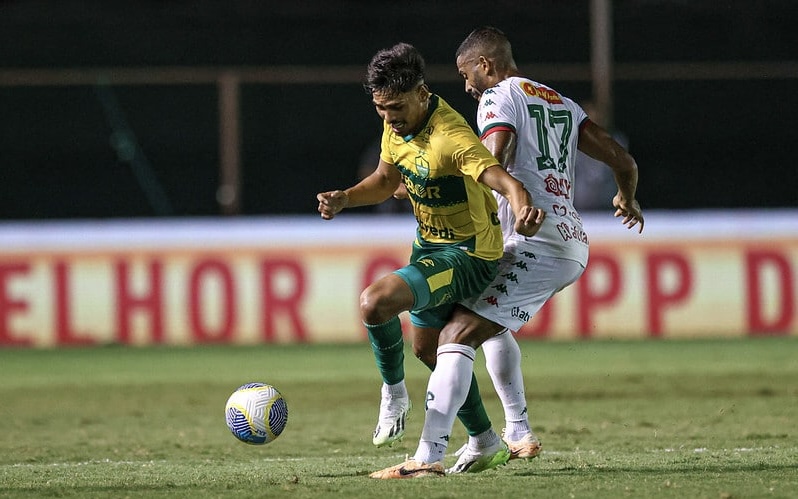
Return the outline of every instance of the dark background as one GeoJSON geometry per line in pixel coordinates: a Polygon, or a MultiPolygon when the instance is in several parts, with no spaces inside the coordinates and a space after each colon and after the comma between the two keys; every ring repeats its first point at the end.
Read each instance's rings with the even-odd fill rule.
{"type": "MultiPolygon", "coordinates": [[[[453,54],[462,39],[477,25],[492,24],[505,31],[513,43],[518,64],[586,64],[590,58],[589,5],[588,0],[389,2],[359,0],[327,0],[279,2],[248,0],[212,1],[0,1],[0,69],[183,66],[365,65],[376,51],[402,40],[417,45],[430,64],[448,64],[456,74],[453,54]]],[[[66,86],[0,86],[0,220],[219,215],[216,196],[219,174],[217,86],[195,85],[66,86]],[[160,207],[146,194],[123,146],[137,143],[154,177],[148,184],[159,188],[167,206],[160,207]],[[107,99],[115,102],[131,133],[126,142],[113,133],[107,99]]],[[[626,134],[641,171],[639,198],[645,209],[798,207],[798,177],[793,149],[798,137],[793,122],[798,110],[798,79],[780,79],[764,74],[731,79],[621,80],[613,85],[615,125],[626,134]]],[[[241,86],[243,215],[315,213],[315,192],[352,185],[363,150],[380,135],[380,122],[358,83],[285,85],[248,83],[241,86]]],[[[798,10],[792,0],[616,0],[613,7],[615,63],[798,61],[798,10]]],[[[431,87],[471,120],[476,104],[462,92],[462,84],[451,77],[445,81],[430,80],[431,87]]],[[[589,99],[592,87],[588,81],[556,81],[539,79],[575,100],[589,99]]]]}

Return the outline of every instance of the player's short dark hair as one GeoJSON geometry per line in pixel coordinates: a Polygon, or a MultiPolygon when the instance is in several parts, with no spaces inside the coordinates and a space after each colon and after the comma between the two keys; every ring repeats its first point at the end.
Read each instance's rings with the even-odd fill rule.
{"type": "Polygon", "coordinates": [[[366,80],[364,87],[367,93],[384,92],[391,94],[405,93],[424,83],[425,62],[419,51],[411,45],[406,43],[399,43],[390,48],[380,50],[372,59],[367,68],[366,80]]]}
{"type": "Polygon", "coordinates": [[[513,60],[511,45],[509,40],[505,33],[497,28],[490,26],[483,26],[473,30],[460,45],[457,50],[455,56],[456,58],[476,50],[481,55],[509,62],[513,60]]]}

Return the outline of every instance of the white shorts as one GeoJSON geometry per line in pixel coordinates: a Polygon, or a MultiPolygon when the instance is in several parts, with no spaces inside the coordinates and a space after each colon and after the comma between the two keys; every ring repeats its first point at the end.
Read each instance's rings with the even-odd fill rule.
{"type": "Polygon", "coordinates": [[[514,332],[518,330],[537,313],[549,298],[577,280],[583,274],[584,266],[577,261],[536,254],[534,252],[534,244],[522,244],[505,247],[505,253],[500,262],[498,275],[481,295],[464,300],[459,303],[481,316],[514,332]]]}

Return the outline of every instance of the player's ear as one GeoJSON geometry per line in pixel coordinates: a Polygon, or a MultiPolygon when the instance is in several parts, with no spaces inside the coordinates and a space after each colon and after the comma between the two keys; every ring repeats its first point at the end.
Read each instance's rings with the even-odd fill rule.
{"type": "Polygon", "coordinates": [[[421,102],[425,102],[430,98],[431,92],[426,84],[423,84],[418,87],[418,95],[419,99],[421,102]]]}

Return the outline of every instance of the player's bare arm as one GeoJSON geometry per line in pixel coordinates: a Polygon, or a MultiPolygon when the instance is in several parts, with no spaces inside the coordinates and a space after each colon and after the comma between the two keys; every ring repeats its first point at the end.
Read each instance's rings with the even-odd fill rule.
{"type": "Polygon", "coordinates": [[[545,213],[542,209],[534,207],[530,196],[523,184],[507,173],[499,163],[484,170],[478,180],[506,198],[510,203],[516,220],[514,227],[516,232],[527,237],[535,235],[540,228],[545,218],[545,213]]]}
{"type": "MultiPolygon", "coordinates": [[[[515,156],[516,150],[516,134],[510,130],[497,130],[482,138],[482,142],[491,153],[499,162],[502,168],[515,156]]],[[[522,208],[523,214],[521,217],[513,206],[516,217],[516,223],[514,228],[518,233],[529,237],[538,231],[545,218],[545,212],[541,209],[535,208],[529,196],[528,192],[524,188],[529,209],[522,208]]]]}
{"type": "Polygon", "coordinates": [[[354,186],[344,190],[329,191],[317,194],[317,198],[319,202],[318,209],[323,219],[330,220],[345,208],[372,205],[383,202],[392,196],[401,183],[401,175],[393,165],[381,160],[373,173],[354,186]]]}
{"type": "Polygon", "coordinates": [[[483,144],[499,162],[501,166],[505,168],[509,161],[515,156],[516,150],[516,134],[509,130],[497,130],[482,138],[483,144]]]}
{"type": "Polygon", "coordinates": [[[618,190],[613,199],[616,217],[623,217],[623,224],[630,229],[638,226],[638,233],[642,233],[644,226],[644,220],[640,206],[635,196],[638,179],[638,168],[634,159],[606,130],[589,120],[586,125],[580,130],[578,148],[587,155],[608,165],[613,171],[618,190]]]}

